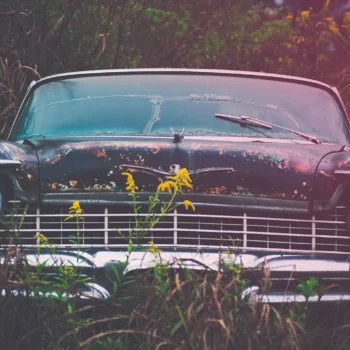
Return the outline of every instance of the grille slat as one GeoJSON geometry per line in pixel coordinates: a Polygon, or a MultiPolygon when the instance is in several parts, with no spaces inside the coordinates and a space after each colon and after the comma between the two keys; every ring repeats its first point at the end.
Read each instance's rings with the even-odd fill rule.
{"type": "MultiPolygon", "coordinates": [[[[347,207],[339,206],[335,212],[325,217],[318,217],[290,215],[281,213],[274,216],[255,213],[248,213],[215,208],[197,208],[197,212],[188,212],[178,209],[173,213],[163,217],[155,227],[148,231],[136,230],[132,231],[137,235],[133,239],[138,244],[143,244],[147,245],[150,240],[159,246],[198,248],[210,248],[237,247],[248,250],[295,252],[307,252],[350,253],[350,233],[347,221],[347,207]]],[[[4,238],[0,243],[5,245],[9,237],[16,235],[21,238],[22,246],[34,246],[38,243],[34,237],[37,232],[44,234],[48,239],[50,243],[56,246],[73,246],[77,244],[71,241],[76,239],[76,224],[74,220],[64,221],[68,214],[66,209],[57,208],[33,209],[25,209],[20,207],[20,203],[16,203],[13,212],[5,216],[6,225],[2,227],[0,231],[4,238]]],[[[126,210],[112,207],[86,207],[79,224],[79,243],[83,246],[97,246],[126,247],[128,243],[130,230],[136,223],[135,215],[126,210]]],[[[138,216],[138,220],[142,220],[147,216],[147,212],[141,212],[138,216]]]]}

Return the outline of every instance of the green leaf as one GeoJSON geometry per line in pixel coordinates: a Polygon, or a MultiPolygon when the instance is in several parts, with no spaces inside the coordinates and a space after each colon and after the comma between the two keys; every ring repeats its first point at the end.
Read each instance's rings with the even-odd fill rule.
{"type": "Polygon", "coordinates": [[[69,303],[67,306],[68,312],[71,313],[72,313],[73,309],[72,305],[69,303]]]}
{"type": "Polygon", "coordinates": [[[127,249],[129,254],[132,250],[133,248],[133,243],[131,239],[130,238],[129,243],[127,249]]]}

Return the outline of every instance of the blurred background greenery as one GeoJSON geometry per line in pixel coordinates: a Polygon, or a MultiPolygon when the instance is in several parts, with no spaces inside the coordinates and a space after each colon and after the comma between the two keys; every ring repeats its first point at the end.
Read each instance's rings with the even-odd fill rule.
{"type": "Polygon", "coordinates": [[[349,109],[350,106],[350,0],[144,0],[3,0],[0,5],[0,134],[5,135],[15,115],[28,85],[33,80],[48,75],[63,72],[92,69],[170,67],[246,70],[293,75],[317,79],[338,87],[349,109]]]}

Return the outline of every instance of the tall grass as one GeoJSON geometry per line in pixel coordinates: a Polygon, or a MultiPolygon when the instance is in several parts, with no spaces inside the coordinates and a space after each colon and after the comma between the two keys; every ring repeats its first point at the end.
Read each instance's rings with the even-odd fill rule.
{"type": "MultiPolygon", "coordinates": [[[[91,299],[85,305],[71,287],[76,283],[76,270],[70,276],[71,286],[58,283],[59,279],[68,280],[64,273],[57,267],[57,278],[50,282],[44,277],[46,290],[68,290],[73,293],[70,297],[64,297],[63,293],[58,297],[20,297],[9,293],[2,299],[0,304],[2,319],[0,325],[0,339],[4,349],[349,349],[350,336],[348,320],[349,314],[345,304],[341,304],[331,310],[320,303],[313,307],[302,304],[292,303],[278,307],[257,302],[254,298],[247,300],[242,297],[242,292],[248,282],[242,278],[242,272],[237,268],[216,272],[206,270],[196,273],[179,264],[170,266],[159,262],[152,268],[137,272],[132,275],[123,275],[118,277],[118,290],[110,299],[98,301],[91,299]]],[[[42,290],[44,283],[39,283],[31,276],[24,289],[28,291],[42,290]]]]}
{"type": "Polygon", "coordinates": [[[20,61],[10,64],[7,59],[0,58],[0,134],[0,138],[7,134],[17,112],[20,104],[25,94],[27,88],[33,78],[41,78],[36,67],[34,69],[30,67],[21,65],[20,61]]]}

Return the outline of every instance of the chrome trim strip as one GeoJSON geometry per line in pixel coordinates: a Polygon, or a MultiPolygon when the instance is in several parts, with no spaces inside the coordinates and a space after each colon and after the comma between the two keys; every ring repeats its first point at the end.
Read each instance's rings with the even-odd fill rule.
{"type": "MultiPolygon", "coordinates": [[[[321,235],[313,236],[309,234],[304,234],[292,233],[292,234],[280,232],[271,232],[251,231],[244,233],[244,231],[238,230],[224,230],[198,229],[177,228],[176,230],[177,232],[196,233],[216,233],[221,235],[224,234],[242,234],[247,236],[252,235],[270,236],[293,237],[307,238],[313,241],[314,239],[319,238],[325,238],[341,240],[350,240],[350,236],[328,235],[323,234],[321,235]]],[[[116,232],[116,228],[104,229],[94,229],[96,228],[89,229],[83,228],[78,230],[80,233],[89,232],[116,232]]],[[[147,232],[174,232],[174,227],[170,228],[152,228],[147,230],[147,232]]],[[[71,233],[73,229],[40,229],[40,232],[64,232],[71,233]]],[[[28,232],[32,232],[34,233],[38,231],[37,229],[22,229],[19,231],[23,233],[28,232]]],[[[219,235],[218,238],[214,237],[210,238],[206,238],[206,240],[210,240],[209,239],[218,241],[222,240],[219,235]]],[[[129,232],[128,228],[118,229],[119,232],[129,232]]],[[[144,229],[134,229],[135,232],[144,232],[144,229]]],[[[304,245],[309,243],[302,243],[292,242],[292,244],[297,245],[297,244],[304,245]]],[[[151,238],[150,236],[146,235],[142,238],[151,238]]],[[[22,237],[22,240],[25,240],[29,238],[22,237]]],[[[188,237],[188,239],[193,239],[193,237],[188,237]]],[[[89,239],[94,239],[93,237],[89,237],[89,239]]],[[[255,240],[256,243],[261,241],[255,240]]],[[[96,239],[100,239],[100,237],[96,237],[96,239]]],[[[278,243],[273,241],[270,243],[278,243]]],[[[183,240],[187,238],[182,237],[183,240]]],[[[163,238],[169,238],[168,236],[163,238]]],[[[247,248],[244,245],[243,248],[247,248]]],[[[224,244],[221,246],[225,246],[224,244]]],[[[350,244],[348,247],[350,248],[350,244]]]]}
{"type": "MultiPolygon", "coordinates": [[[[270,216],[247,216],[247,219],[252,220],[269,220],[287,222],[319,223],[342,224],[347,224],[347,221],[343,220],[332,220],[300,219],[288,219],[270,216]]],[[[242,216],[238,215],[215,215],[207,214],[209,215],[198,214],[194,214],[173,213],[165,215],[168,217],[173,217],[175,216],[180,217],[207,218],[230,219],[244,219],[244,213],[242,216]]],[[[82,217],[106,217],[104,216],[113,217],[135,217],[135,214],[131,213],[110,213],[106,215],[104,214],[84,214],[79,215],[82,217]]],[[[40,214],[40,217],[57,217],[66,218],[69,214],[40,214]]],[[[5,217],[15,217],[20,218],[23,216],[20,214],[14,214],[12,215],[5,215],[5,217]]],[[[37,214],[26,214],[26,217],[37,217],[37,214]]],[[[141,217],[145,217],[149,214],[143,214],[141,213],[137,215],[141,217]]],[[[156,216],[161,216],[161,214],[153,214],[156,216]]],[[[347,208],[345,207],[337,207],[340,208],[347,208]]]]}
{"type": "Polygon", "coordinates": [[[104,222],[104,242],[107,246],[108,242],[108,220],[109,216],[108,211],[108,207],[105,207],[104,222]]]}
{"type": "Polygon", "coordinates": [[[350,128],[350,118],[349,114],[347,110],[347,108],[341,96],[341,95],[338,90],[335,86],[333,86],[331,87],[338,100],[340,101],[341,105],[342,108],[341,108],[343,112],[346,117],[346,118],[348,129],[350,128]]]}
{"type": "MultiPolygon", "coordinates": [[[[230,142],[257,142],[272,143],[295,144],[313,144],[313,142],[306,140],[283,139],[269,138],[244,137],[230,136],[186,136],[185,139],[188,140],[196,140],[194,141],[200,140],[207,141],[230,142]]],[[[331,143],[322,142],[322,145],[328,145],[331,143]]]]}
{"type": "MultiPolygon", "coordinates": [[[[257,290],[258,287],[253,288],[246,290],[242,292],[242,298],[247,298],[253,302],[276,304],[295,302],[306,302],[305,298],[302,294],[289,292],[283,293],[285,292],[272,292],[265,294],[260,294],[257,290]]],[[[325,293],[319,300],[319,296],[314,296],[309,298],[308,302],[314,303],[321,301],[322,303],[327,302],[350,301],[350,293],[325,293]]]]}
{"type": "Polygon", "coordinates": [[[350,175],[350,170],[338,170],[334,171],[334,174],[337,175],[350,175]]]}
{"type": "MultiPolygon", "coordinates": [[[[315,215],[313,215],[312,218],[311,228],[312,230],[311,234],[312,238],[312,251],[315,251],[316,249],[316,226],[315,215]]],[[[292,236],[291,232],[290,235],[291,236],[292,236]]]]}
{"type": "Polygon", "coordinates": [[[174,225],[173,229],[174,235],[174,246],[176,246],[178,242],[178,215],[176,207],[174,210],[174,219],[173,221],[174,225]]]}
{"type": "MultiPolygon", "coordinates": [[[[305,140],[289,139],[260,138],[254,137],[223,136],[186,136],[186,140],[196,141],[199,140],[207,141],[224,142],[258,142],[271,143],[294,144],[313,144],[313,142],[305,140]]],[[[174,136],[170,136],[132,135],[94,135],[96,136],[88,135],[79,135],[71,136],[73,135],[69,135],[62,137],[54,137],[54,139],[95,139],[125,139],[165,139],[172,140],[174,136]]],[[[322,145],[332,145],[332,143],[322,142],[322,145]]]]}
{"type": "MultiPolygon", "coordinates": [[[[185,250],[194,251],[227,251],[231,248],[232,252],[236,250],[238,254],[246,252],[272,252],[284,254],[286,253],[303,254],[312,254],[312,256],[323,255],[348,256],[350,253],[336,251],[322,250],[313,251],[309,250],[288,249],[272,248],[266,248],[248,247],[244,248],[236,247],[229,247],[222,245],[189,245],[179,244],[175,245],[171,244],[157,244],[157,247],[164,248],[162,249],[176,250],[180,248],[185,250]]],[[[80,244],[78,248],[100,248],[107,249],[114,248],[123,249],[123,251],[126,251],[128,246],[127,244],[80,244]]],[[[60,248],[64,249],[68,248],[72,248],[77,249],[77,245],[71,244],[54,244],[49,246],[45,245],[41,245],[42,248],[56,248],[54,249],[60,248]]],[[[21,247],[26,248],[37,248],[37,244],[21,244],[21,247]]],[[[148,244],[143,244],[142,247],[152,247],[148,244]]]]}
{"type": "Polygon", "coordinates": [[[103,287],[100,285],[96,283],[89,282],[85,285],[90,289],[87,291],[82,292],[82,294],[81,298],[87,299],[90,297],[100,299],[107,299],[111,296],[109,292],[103,287]]]}
{"type": "Polygon", "coordinates": [[[190,73],[208,75],[226,75],[231,76],[254,77],[259,78],[259,77],[283,79],[298,82],[310,83],[321,86],[334,91],[332,86],[319,81],[301,77],[286,75],[267,73],[248,71],[229,70],[209,69],[198,69],[176,68],[138,68],[134,69],[109,69],[80,71],[70,72],[52,75],[39,79],[36,84],[52,80],[58,80],[61,78],[80,77],[89,76],[97,76],[109,74],[111,75],[126,74],[132,74],[134,73],[143,74],[175,73],[179,74],[184,73],[190,73]]]}
{"type": "MultiPolygon", "coordinates": [[[[95,283],[90,282],[85,284],[86,290],[80,290],[78,289],[77,293],[80,299],[107,299],[111,296],[109,292],[103,287],[95,283]]],[[[39,291],[35,292],[26,290],[17,289],[13,289],[11,292],[13,296],[22,296],[24,295],[30,297],[56,297],[54,298],[61,297],[70,297],[72,298],[76,296],[72,294],[64,293],[60,295],[56,292],[45,292],[39,291]]],[[[7,296],[9,291],[5,289],[1,289],[0,296],[7,296]]]]}
{"type": "MultiPolygon", "coordinates": [[[[45,246],[43,246],[40,254],[25,253],[28,263],[33,266],[44,263],[48,266],[57,266],[57,264],[84,267],[99,268],[103,267],[110,262],[124,262],[128,261],[129,265],[128,270],[149,268],[156,265],[158,260],[171,264],[184,263],[203,269],[204,265],[217,270],[222,262],[227,260],[231,263],[240,264],[246,269],[261,269],[266,266],[272,272],[289,272],[286,276],[287,280],[291,278],[291,272],[296,273],[314,273],[321,272],[326,274],[329,278],[336,273],[347,273],[340,278],[350,280],[350,276],[345,278],[344,276],[348,276],[349,268],[349,262],[346,257],[332,257],[316,256],[308,254],[295,254],[281,255],[270,254],[262,255],[255,252],[242,252],[238,254],[234,252],[226,252],[223,254],[218,251],[213,251],[163,250],[157,255],[149,251],[133,251],[129,254],[126,249],[120,250],[98,250],[92,254],[72,250],[66,251],[56,251],[52,253],[48,253],[44,251],[45,246]]],[[[33,248],[33,252],[37,250],[36,244],[33,248]]]]}
{"type": "Polygon", "coordinates": [[[247,237],[248,233],[247,222],[247,215],[248,214],[244,213],[243,218],[243,247],[246,248],[247,246],[247,237]]]}
{"type": "MultiPolygon", "coordinates": [[[[40,231],[40,208],[38,207],[36,211],[36,232],[39,233],[40,231]]],[[[37,245],[41,244],[40,243],[40,237],[38,237],[37,240],[37,245]]]]}
{"type": "Polygon", "coordinates": [[[19,161],[15,160],[4,159],[0,159],[0,165],[20,165],[23,164],[19,161]]]}

